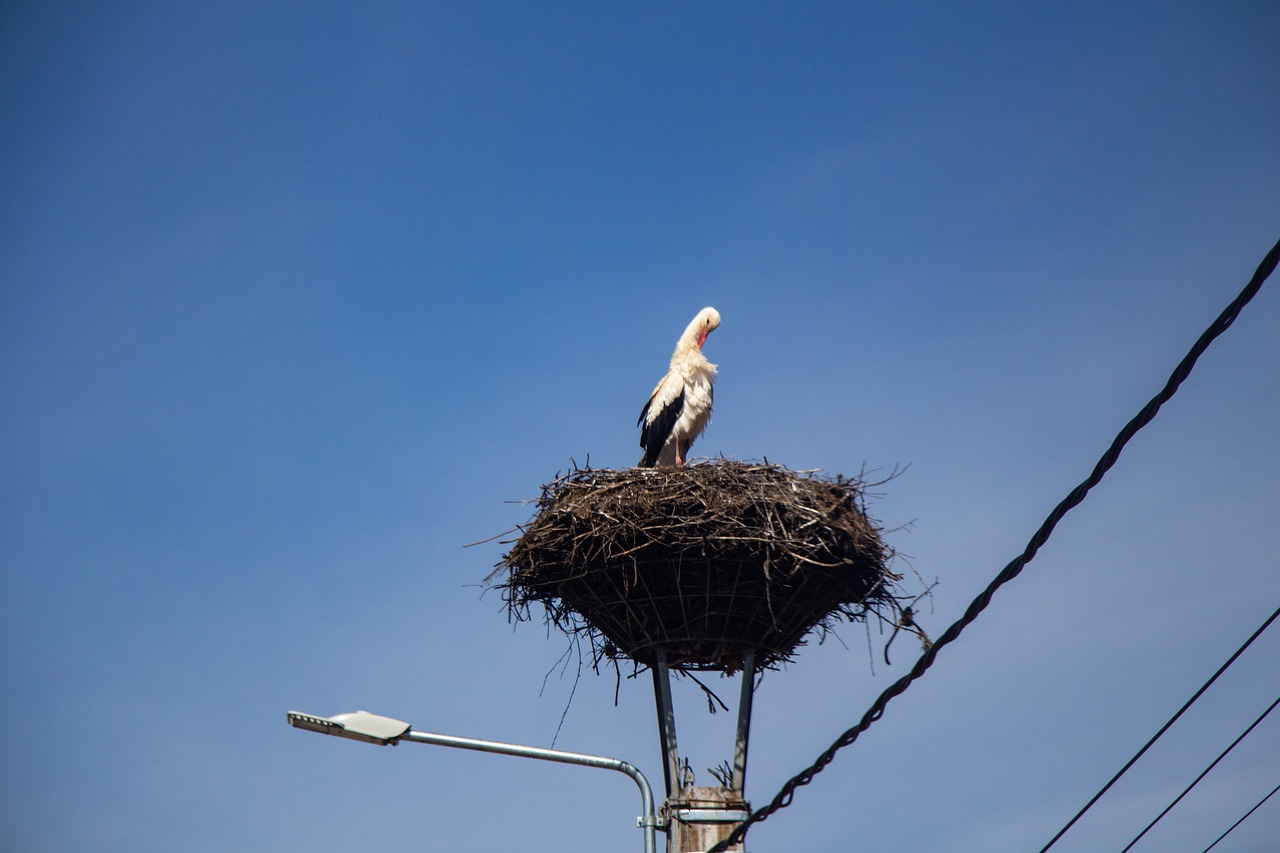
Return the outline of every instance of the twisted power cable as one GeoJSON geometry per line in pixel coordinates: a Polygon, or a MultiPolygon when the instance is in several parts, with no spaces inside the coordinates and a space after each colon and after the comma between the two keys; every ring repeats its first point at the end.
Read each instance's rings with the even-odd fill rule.
{"type": "Polygon", "coordinates": [[[1000,587],[1017,577],[1048,539],[1061,519],[1079,504],[1115,464],[1125,446],[1135,434],[1151,422],[1164,404],[1173,396],[1212,342],[1229,328],[1241,311],[1253,298],[1280,261],[1280,241],[1264,257],[1249,283],[1205,331],[1175,368],[1163,389],[1121,430],[1087,479],[1081,483],[1053,510],[1033,536],[1023,553],[1010,562],[971,603],[961,618],[951,625],[917,661],[910,672],[891,685],[876,699],[857,724],[843,733],[808,767],[788,780],[769,804],[756,810],[726,838],[710,849],[707,853],[721,853],[741,842],[749,828],[790,805],[798,788],[809,784],[834,758],[837,752],[855,742],[858,736],[882,716],[889,701],[902,693],[931,667],[941,650],[955,640],[985,610],[1000,587]]]}

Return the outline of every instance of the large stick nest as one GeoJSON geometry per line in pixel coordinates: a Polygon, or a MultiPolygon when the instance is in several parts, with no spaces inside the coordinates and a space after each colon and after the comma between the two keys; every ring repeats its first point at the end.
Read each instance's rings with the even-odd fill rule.
{"type": "Polygon", "coordinates": [[[547,623],[576,639],[588,639],[597,666],[603,658],[629,658],[639,666],[653,666],[660,650],[674,669],[732,671],[740,669],[746,652],[755,652],[758,667],[774,668],[790,659],[810,631],[828,632],[836,623],[864,620],[870,612],[895,625],[911,627],[911,610],[901,604],[892,585],[901,578],[888,569],[893,555],[881,539],[879,526],[865,512],[862,480],[794,472],[774,464],[717,460],[677,468],[575,469],[542,487],[537,513],[488,580],[502,591],[511,619],[528,621],[532,603],[542,604],[547,623]]]}

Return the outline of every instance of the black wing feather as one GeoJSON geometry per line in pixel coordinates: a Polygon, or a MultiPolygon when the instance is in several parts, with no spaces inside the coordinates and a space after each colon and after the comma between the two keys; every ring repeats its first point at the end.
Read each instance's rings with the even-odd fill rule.
{"type": "Polygon", "coordinates": [[[666,406],[649,422],[645,422],[654,398],[648,401],[641,413],[638,423],[641,427],[640,445],[645,451],[644,457],[639,464],[643,467],[654,467],[682,412],[685,396],[683,388],[676,399],[666,406]]]}

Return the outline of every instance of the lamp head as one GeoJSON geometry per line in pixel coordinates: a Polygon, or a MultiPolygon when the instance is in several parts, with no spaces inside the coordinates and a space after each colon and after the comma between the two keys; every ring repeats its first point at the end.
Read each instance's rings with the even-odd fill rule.
{"type": "Polygon", "coordinates": [[[341,714],[328,718],[292,711],[287,712],[288,723],[295,728],[381,745],[394,745],[412,728],[409,723],[362,711],[341,714]]]}

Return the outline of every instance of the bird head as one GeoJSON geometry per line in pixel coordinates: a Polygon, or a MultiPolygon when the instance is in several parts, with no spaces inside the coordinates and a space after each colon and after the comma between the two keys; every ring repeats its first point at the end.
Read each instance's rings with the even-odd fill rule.
{"type": "Polygon", "coordinates": [[[691,324],[691,328],[696,336],[696,344],[698,348],[702,348],[711,331],[719,327],[721,320],[719,312],[714,308],[708,306],[700,311],[691,324]]]}

